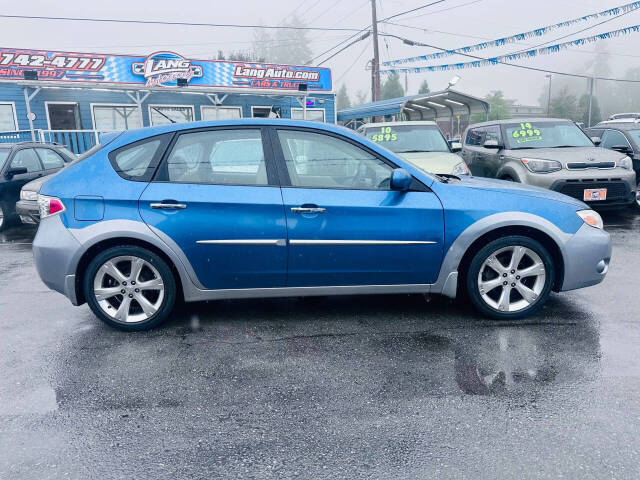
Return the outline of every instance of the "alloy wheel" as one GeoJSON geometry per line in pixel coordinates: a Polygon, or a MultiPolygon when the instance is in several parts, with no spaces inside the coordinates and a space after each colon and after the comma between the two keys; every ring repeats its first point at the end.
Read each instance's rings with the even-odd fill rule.
{"type": "Polygon", "coordinates": [[[499,249],[487,257],[480,268],[477,281],[479,292],[482,299],[487,305],[496,310],[503,312],[516,312],[529,307],[537,302],[544,288],[547,274],[544,263],[536,252],[527,247],[516,245],[499,249]]]}
{"type": "Polygon", "coordinates": [[[111,259],[102,264],[94,277],[93,290],[96,301],[102,310],[114,320],[125,323],[132,323],[145,321],[154,315],[162,305],[165,292],[164,283],[158,271],[150,262],[135,256],[120,256],[111,259]]]}
{"type": "Polygon", "coordinates": [[[4,224],[4,212],[1,206],[0,207],[0,228],[1,230],[4,224]]]}
{"type": "Polygon", "coordinates": [[[638,183],[636,193],[636,203],[639,208],[640,208],[640,183],[638,183]]]}

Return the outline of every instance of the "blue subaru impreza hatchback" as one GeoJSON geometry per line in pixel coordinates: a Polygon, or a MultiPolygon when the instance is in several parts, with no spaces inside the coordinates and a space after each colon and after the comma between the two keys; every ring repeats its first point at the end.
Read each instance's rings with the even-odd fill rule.
{"type": "Polygon", "coordinates": [[[282,120],[241,120],[170,125],[120,133],[89,157],[65,169],[43,185],[39,199],[42,219],[33,247],[36,266],[44,283],[79,305],[86,302],[100,319],[123,330],[144,330],[167,320],[177,299],[196,301],[234,298],[383,293],[437,293],[452,297],[464,292],[483,315],[498,319],[517,319],[540,309],[552,290],[563,291],[599,284],[607,273],[611,252],[610,239],[598,214],[579,201],[552,191],[496,180],[434,175],[416,168],[389,151],[346,129],[322,124],[282,120]]]}

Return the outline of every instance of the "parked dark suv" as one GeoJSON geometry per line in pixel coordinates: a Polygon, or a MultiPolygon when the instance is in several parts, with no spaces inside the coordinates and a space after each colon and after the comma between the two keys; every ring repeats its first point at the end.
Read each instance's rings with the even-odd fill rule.
{"type": "Polygon", "coordinates": [[[57,172],[67,163],[75,159],[75,155],[63,146],[51,144],[23,142],[15,144],[0,144],[0,231],[17,221],[16,204],[20,197],[20,192],[23,185],[39,177],[57,172]]]}
{"type": "MultiPolygon", "coordinates": [[[[595,126],[586,130],[586,133],[592,137],[599,139],[599,146],[607,149],[614,150],[629,156],[632,160],[634,169],[636,173],[636,183],[640,186],[640,120],[636,120],[632,118],[626,118],[624,119],[601,122],[595,126]]],[[[636,206],[640,209],[640,193],[636,189],[636,206]]]]}

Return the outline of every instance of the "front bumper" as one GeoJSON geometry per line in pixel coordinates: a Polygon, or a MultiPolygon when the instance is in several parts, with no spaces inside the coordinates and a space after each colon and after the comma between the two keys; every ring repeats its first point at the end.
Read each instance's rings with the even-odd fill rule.
{"type": "Polygon", "coordinates": [[[604,231],[585,224],[567,241],[563,248],[564,258],[564,277],[561,292],[595,285],[603,281],[608,271],[612,249],[610,235],[604,231]]]}
{"type": "Polygon", "coordinates": [[[577,199],[583,201],[585,189],[607,189],[607,200],[591,201],[584,202],[593,207],[601,207],[605,208],[622,207],[629,205],[635,201],[635,195],[636,185],[634,181],[628,181],[622,178],[617,178],[613,179],[602,179],[558,180],[551,185],[550,189],[577,199]]]}
{"type": "Polygon", "coordinates": [[[36,268],[41,279],[49,288],[67,296],[74,305],[78,304],[75,287],[75,260],[80,249],[81,245],[63,224],[60,214],[44,219],[40,224],[32,247],[36,268]]]}
{"type": "Polygon", "coordinates": [[[16,212],[19,217],[23,223],[30,224],[38,224],[40,221],[39,211],[39,207],[37,201],[20,200],[16,204],[16,212]]]}

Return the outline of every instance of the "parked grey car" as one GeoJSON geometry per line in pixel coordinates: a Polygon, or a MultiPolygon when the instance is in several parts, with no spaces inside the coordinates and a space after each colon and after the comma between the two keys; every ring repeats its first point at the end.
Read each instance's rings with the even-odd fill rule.
{"type": "Polygon", "coordinates": [[[636,201],[636,183],[632,160],[628,155],[616,151],[597,148],[589,137],[572,121],[562,119],[532,118],[501,120],[470,125],[465,132],[462,155],[473,175],[525,183],[557,191],[595,206],[608,207],[623,207],[636,201]]]}

